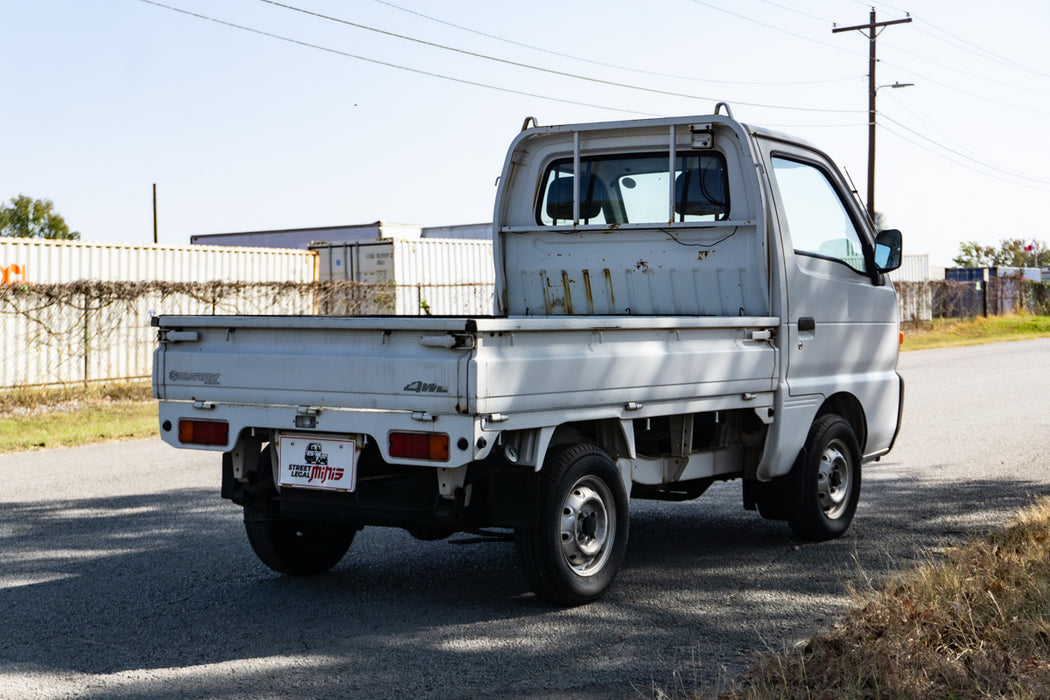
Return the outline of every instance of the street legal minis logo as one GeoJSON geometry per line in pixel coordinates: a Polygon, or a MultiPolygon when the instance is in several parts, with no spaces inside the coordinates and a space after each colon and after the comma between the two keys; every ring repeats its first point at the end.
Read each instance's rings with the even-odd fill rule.
{"type": "Polygon", "coordinates": [[[289,476],[296,479],[306,479],[307,483],[313,483],[316,478],[318,484],[323,484],[327,481],[341,481],[345,472],[344,468],[328,466],[328,454],[323,452],[323,446],[319,443],[309,443],[305,449],[304,458],[305,464],[289,464],[289,476]]]}
{"type": "Polygon", "coordinates": [[[317,464],[313,465],[307,464],[291,464],[287,475],[293,479],[305,479],[307,483],[312,483],[323,484],[329,481],[337,482],[342,480],[345,472],[344,468],[317,464]]]}
{"type": "Polygon", "coordinates": [[[208,385],[219,385],[221,373],[199,372],[180,372],[172,370],[168,375],[169,380],[173,382],[182,381],[198,381],[208,385]]]}

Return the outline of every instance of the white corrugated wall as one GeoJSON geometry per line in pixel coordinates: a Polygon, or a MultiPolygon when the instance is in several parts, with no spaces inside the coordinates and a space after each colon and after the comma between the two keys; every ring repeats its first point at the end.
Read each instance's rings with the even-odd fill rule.
{"type": "Polygon", "coordinates": [[[492,315],[494,308],[494,269],[491,240],[434,239],[394,240],[394,278],[397,286],[396,315],[492,315]]]}
{"type": "Polygon", "coordinates": [[[265,282],[280,281],[309,282],[315,280],[315,254],[309,251],[288,249],[202,246],[165,246],[95,243],[76,241],[48,241],[33,239],[0,238],[0,271],[17,265],[22,271],[17,277],[9,272],[6,276],[8,282],[65,283],[79,280],[201,282],[215,280],[247,282],[265,282]]]}
{"type": "MultiPolygon", "coordinates": [[[[0,310],[0,387],[148,377],[151,370],[151,357],[155,340],[149,317],[162,313],[313,313],[313,300],[284,295],[278,302],[259,291],[247,290],[234,292],[215,305],[183,295],[153,293],[130,300],[114,300],[104,308],[89,295],[48,300],[38,296],[5,295],[0,310]]],[[[80,281],[123,282],[313,282],[316,274],[315,253],[301,250],[135,245],[0,238],[0,281],[7,284],[49,285],[80,281]]]]}
{"type": "Polygon", "coordinates": [[[889,273],[890,279],[895,283],[898,293],[899,318],[904,322],[927,321],[932,320],[932,291],[928,283],[931,278],[928,254],[903,255],[901,268],[889,273]]]}
{"type": "Polygon", "coordinates": [[[900,268],[888,274],[892,281],[924,282],[930,280],[930,273],[929,254],[911,254],[902,256],[902,264],[900,268]]]}

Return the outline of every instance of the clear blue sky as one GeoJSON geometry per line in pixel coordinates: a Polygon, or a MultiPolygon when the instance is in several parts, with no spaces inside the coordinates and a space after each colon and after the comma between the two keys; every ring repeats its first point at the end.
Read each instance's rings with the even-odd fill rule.
{"type": "MultiPolygon", "coordinates": [[[[507,145],[528,114],[545,124],[712,112],[716,100],[728,100],[739,120],[795,133],[822,147],[848,169],[863,194],[867,159],[867,39],[859,32],[832,34],[832,25],[866,24],[871,4],[857,0],[597,0],[506,2],[491,0],[290,0],[283,4],[329,17],[323,18],[259,0],[165,0],[165,5],[255,30],[248,31],[137,0],[0,0],[4,27],[0,50],[5,99],[1,111],[0,201],[21,193],[54,201],[57,209],[87,241],[152,242],[152,182],[158,185],[160,243],[185,245],[192,234],[390,221],[431,225],[490,222],[494,189],[507,145]],[[363,29],[352,23],[523,65],[494,61],[363,29]]],[[[1049,240],[1047,216],[1050,104],[1050,2],[1017,0],[993,4],[938,0],[893,4],[875,3],[879,21],[913,16],[913,23],[888,27],[879,37],[877,83],[912,82],[915,87],[880,90],[876,206],[905,236],[907,252],[929,252],[934,262],[947,264],[963,239],[993,243],[1004,237],[1049,240]]]]}

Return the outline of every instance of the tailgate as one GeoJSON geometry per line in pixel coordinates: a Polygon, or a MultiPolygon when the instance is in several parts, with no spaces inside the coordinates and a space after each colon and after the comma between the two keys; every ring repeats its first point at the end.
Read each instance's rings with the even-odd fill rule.
{"type": "Polygon", "coordinates": [[[154,394],[159,399],[210,401],[219,403],[419,411],[447,414],[461,412],[468,391],[466,367],[475,341],[467,329],[472,322],[461,319],[400,318],[164,316],[155,318],[159,343],[154,355],[154,394]]]}

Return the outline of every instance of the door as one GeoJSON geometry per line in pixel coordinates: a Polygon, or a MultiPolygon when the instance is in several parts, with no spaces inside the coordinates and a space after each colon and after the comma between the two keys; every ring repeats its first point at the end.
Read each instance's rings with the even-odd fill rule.
{"type": "MultiPolygon", "coordinates": [[[[863,212],[835,168],[821,153],[803,147],[762,139],[763,160],[769,174],[775,212],[783,242],[789,330],[785,379],[791,396],[828,396],[845,391],[859,400],[867,418],[869,431],[878,444],[892,438],[896,423],[900,380],[895,373],[898,349],[896,297],[892,287],[874,267],[872,234],[863,212]]],[[[864,449],[864,435],[858,435],[864,449]]]]}

